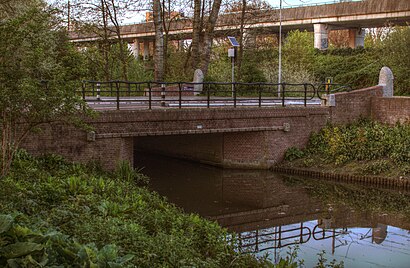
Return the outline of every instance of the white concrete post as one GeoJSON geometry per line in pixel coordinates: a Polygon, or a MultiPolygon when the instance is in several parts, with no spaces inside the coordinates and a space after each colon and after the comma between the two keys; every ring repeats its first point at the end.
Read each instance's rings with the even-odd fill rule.
{"type": "Polygon", "coordinates": [[[328,48],[328,29],[326,24],[314,24],[314,47],[321,50],[324,50],[328,48]]]}
{"type": "Polygon", "coordinates": [[[144,52],[143,56],[144,60],[149,60],[149,42],[148,40],[144,40],[143,45],[144,45],[143,49],[144,47],[143,54],[144,52]]]}
{"type": "Polygon", "coordinates": [[[357,28],[359,29],[349,29],[349,47],[353,48],[364,47],[365,34],[365,30],[361,28],[357,28]]]}
{"type": "Polygon", "coordinates": [[[133,44],[131,45],[132,47],[132,52],[134,56],[138,61],[139,58],[140,51],[139,48],[139,40],[137,39],[135,39],[133,44]]]}
{"type": "Polygon", "coordinates": [[[394,84],[394,77],[392,72],[390,68],[386,67],[383,67],[380,72],[379,79],[379,86],[383,86],[383,97],[392,97],[394,93],[393,94],[394,84]]]}
{"type": "Polygon", "coordinates": [[[244,29],[243,36],[243,41],[244,47],[251,48],[255,48],[256,42],[256,35],[252,33],[251,32],[249,29],[244,29]]]}

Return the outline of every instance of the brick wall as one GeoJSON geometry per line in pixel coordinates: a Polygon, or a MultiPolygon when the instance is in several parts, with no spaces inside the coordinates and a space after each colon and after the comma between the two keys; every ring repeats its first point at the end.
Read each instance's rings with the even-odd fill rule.
{"type": "Polygon", "coordinates": [[[372,111],[371,115],[374,120],[392,125],[398,122],[403,123],[410,123],[410,97],[378,97],[372,99],[372,111]]]}
{"type": "Polygon", "coordinates": [[[109,170],[113,170],[116,166],[118,160],[126,160],[133,164],[133,138],[121,138],[99,139],[94,142],[87,141],[87,132],[77,129],[71,126],[60,124],[50,124],[43,127],[43,132],[29,135],[25,140],[21,146],[34,155],[40,155],[48,153],[53,153],[61,155],[69,161],[86,163],[92,161],[96,161],[102,164],[103,168],[109,170]]]}
{"type": "Polygon", "coordinates": [[[166,109],[135,111],[108,111],[100,113],[99,117],[87,121],[95,129],[95,141],[87,141],[87,132],[68,126],[60,124],[48,125],[42,133],[30,135],[22,146],[33,154],[58,153],[72,161],[86,162],[92,160],[101,161],[104,167],[108,169],[113,169],[120,158],[132,162],[134,143],[143,148],[167,154],[229,167],[243,167],[266,168],[282,160],[285,150],[290,146],[304,147],[311,132],[319,129],[326,124],[329,116],[328,108],[324,107],[276,107],[274,108],[254,108],[194,109],[166,109]],[[283,128],[284,123],[290,124],[290,132],[285,132],[283,128]],[[265,130],[271,128],[276,130],[265,130]],[[195,135],[191,135],[194,130],[195,135]]]}
{"type": "Polygon", "coordinates": [[[336,106],[330,108],[331,118],[332,123],[339,124],[345,124],[356,120],[361,117],[366,118],[371,118],[372,97],[381,97],[383,94],[383,86],[375,86],[350,92],[335,93],[336,102],[336,106]]]}
{"type": "MultiPolygon", "coordinates": [[[[327,108],[318,107],[310,108],[288,107],[284,108],[221,109],[217,110],[209,109],[185,111],[179,111],[179,120],[165,123],[158,120],[156,125],[160,134],[162,129],[171,129],[175,131],[183,129],[197,130],[197,124],[201,125],[203,131],[214,129],[220,129],[222,133],[186,135],[168,135],[153,137],[140,137],[136,138],[136,144],[139,149],[192,160],[233,168],[267,168],[281,161],[287,148],[291,146],[304,147],[307,142],[312,131],[317,131],[326,124],[329,116],[327,108]],[[280,127],[285,123],[290,125],[290,131],[286,132],[281,128],[274,130],[252,130],[252,127],[280,127]],[[222,132],[226,130],[238,128],[251,129],[248,131],[222,132]]],[[[168,118],[173,118],[170,114],[168,118]]]]}
{"type": "Polygon", "coordinates": [[[409,98],[381,98],[383,89],[381,85],[356,91],[336,94],[336,107],[279,107],[247,108],[179,109],[167,108],[150,110],[102,111],[97,118],[85,120],[95,129],[95,141],[89,141],[85,131],[61,124],[48,125],[42,133],[33,134],[26,139],[23,145],[30,153],[39,154],[52,152],[60,154],[72,161],[86,162],[92,160],[100,161],[106,169],[113,169],[119,159],[133,162],[134,142],[138,148],[226,167],[238,168],[267,168],[283,160],[285,151],[292,146],[301,148],[305,146],[312,132],[317,131],[330,121],[339,124],[343,124],[359,118],[373,116],[375,119],[392,123],[409,117],[409,98]],[[284,124],[290,125],[289,131],[285,131],[284,124]]]}

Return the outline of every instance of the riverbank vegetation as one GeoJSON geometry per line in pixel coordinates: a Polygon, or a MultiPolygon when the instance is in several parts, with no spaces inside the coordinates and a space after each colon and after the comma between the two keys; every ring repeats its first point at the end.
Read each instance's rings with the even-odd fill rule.
{"type": "Polygon", "coordinates": [[[93,165],[86,166],[66,163],[61,157],[53,156],[34,158],[23,151],[19,151],[14,160],[9,175],[1,180],[0,195],[0,267],[40,267],[56,265],[67,265],[83,267],[261,267],[265,262],[250,255],[241,255],[236,249],[235,243],[228,242],[229,234],[215,223],[205,220],[194,214],[185,214],[156,194],[136,184],[145,182],[146,178],[123,165],[113,174],[103,172],[93,165]]]}
{"type": "MultiPolygon", "coordinates": [[[[155,193],[148,190],[144,185],[148,182],[148,178],[132,169],[125,163],[120,164],[115,172],[111,173],[104,172],[95,164],[84,165],[68,163],[60,156],[52,155],[35,158],[23,151],[18,151],[8,175],[1,180],[0,197],[0,267],[7,267],[132,267],[298,267],[304,263],[297,256],[297,249],[291,249],[289,255],[275,264],[264,258],[258,258],[251,254],[242,253],[234,235],[222,228],[216,223],[206,220],[195,214],[186,214],[155,193]]],[[[333,261],[329,263],[318,257],[317,267],[343,267],[343,263],[333,261]]]]}
{"type": "Polygon", "coordinates": [[[398,124],[394,126],[389,126],[367,120],[362,120],[345,126],[336,126],[328,125],[319,132],[312,135],[306,148],[302,150],[295,148],[291,148],[286,152],[285,161],[282,166],[308,169],[315,170],[324,170],[336,173],[348,173],[362,175],[374,175],[383,176],[391,178],[403,178],[410,179],[410,124],[398,124]]]}

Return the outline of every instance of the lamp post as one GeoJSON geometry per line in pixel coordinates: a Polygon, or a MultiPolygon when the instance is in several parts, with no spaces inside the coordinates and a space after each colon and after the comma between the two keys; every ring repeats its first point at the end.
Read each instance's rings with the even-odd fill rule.
{"type": "Polygon", "coordinates": [[[280,0],[279,17],[279,51],[278,76],[278,97],[280,97],[281,93],[281,88],[282,64],[282,0],[280,0]]]}

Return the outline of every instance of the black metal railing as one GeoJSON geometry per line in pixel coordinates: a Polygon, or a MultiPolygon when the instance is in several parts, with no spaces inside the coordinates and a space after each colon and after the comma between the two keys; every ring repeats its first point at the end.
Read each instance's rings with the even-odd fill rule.
{"type": "Polygon", "coordinates": [[[188,107],[214,107],[229,106],[233,107],[242,106],[259,106],[257,107],[276,105],[302,105],[306,106],[310,103],[319,104],[323,94],[329,94],[335,92],[335,90],[351,89],[350,87],[336,84],[323,84],[316,86],[309,83],[283,83],[279,84],[275,83],[207,82],[200,83],[188,82],[140,82],[118,81],[83,81],[81,90],[76,92],[82,96],[82,98],[91,105],[98,105],[102,108],[106,107],[108,109],[136,108],[173,107],[179,108],[188,107]]]}
{"type": "Polygon", "coordinates": [[[304,225],[304,223],[300,223],[300,225],[296,227],[286,226],[282,226],[274,227],[263,230],[257,230],[243,234],[238,236],[239,249],[243,252],[250,253],[255,253],[272,249],[277,249],[287,247],[292,245],[308,243],[311,239],[318,240],[334,239],[340,235],[346,233],[346,229],[322,229],[317,225],[314,226],[313,230],[309,227],[304,225]]]}

